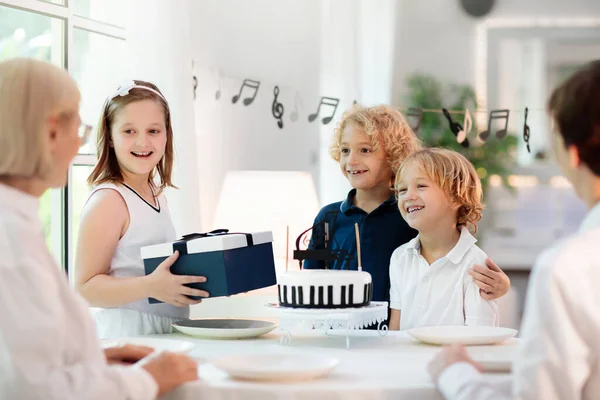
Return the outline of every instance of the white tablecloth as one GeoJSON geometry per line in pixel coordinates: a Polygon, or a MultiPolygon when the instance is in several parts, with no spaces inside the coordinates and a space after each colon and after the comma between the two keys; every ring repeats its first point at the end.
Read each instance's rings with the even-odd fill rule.
{"type": "MultiPolygon", "coordinates": [[[[184,385],[167,396],[168,400],[227,399],[342,399],[346,400],[361,399],[441,399],[426,370],[427,363],[440,348],[421,344],[404,332],[389,332],[386,337],[380,337],[376,331],[354,331],[349,351],[345,347],[345,337],[326,335],[322,333],[294,334],[292,345],[287,346],[279,343],[281,331],[277,330],[260,338],[245,340],[205,340],[179,334],[161,335],[156,337],[192,341],[196,346],[190,355],[199,360],[199,381],[184,385]],[[337,358],[341,361],[328,378],[300,383],[260,383],[234,380],[206,361],[213,357],[229,355],[266,354],[280,354],[285,353],[318,354],[337,358]]],[[[475,359],[493,363],[511,361],[518,340],[514,339],[502,345],[469,347],[469,351],[475,359]]],[[[506,373],[485,374],[485,378],[504,386],[510,385],[510,375],[506,373]]]]}

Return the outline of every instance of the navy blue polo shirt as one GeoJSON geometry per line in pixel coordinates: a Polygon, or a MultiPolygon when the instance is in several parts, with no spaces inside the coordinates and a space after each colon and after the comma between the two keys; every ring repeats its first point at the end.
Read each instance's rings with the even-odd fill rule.
{"type": "MultiPolygon", "coordinates": [[[[355,226],[358,222],[361,248],[361,262],[363,270],[371,273],[373,284],[373,301],[389,301],[390,280],[389,275],[389,265],[391,256],[394,250],[417,236],[418,232],[408,226],[402,217],[398,209],[397,202],[394,195],[385,201],[369,214],[353,204],[353,199],[357,190],[352,189],[344,201],[330,204],[322,208],[315,219],[315,226],[323,229],[321,222],[325,221],[329,222],[329,230],[332,234],[330,245],[331,250],[344,250],[352,259],[337,260],[329,263],[329,269],[358,270],[355,226]]],[[[325,261],[305,260],[302,268],[309,269],[326,269],[325,261]]],[[[315,231],[309,244],[309,249],[323,248],[314,244],[315,231]]]]}

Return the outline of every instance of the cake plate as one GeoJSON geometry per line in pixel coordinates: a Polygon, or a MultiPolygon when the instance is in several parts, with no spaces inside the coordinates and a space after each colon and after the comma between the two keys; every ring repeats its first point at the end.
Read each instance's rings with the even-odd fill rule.
{"type": "Polygon", "coordinates": [[[356,308],[344,308],[340,309],[322,308],[297,308],[280,306],[278,303],[270,303],[266,306],[280,310],[280,328],[284,333],[279,342],[284,345],[290,345],[292,341],[292,331],[299,330],[309,330],[313,332],[317,329],[326,333],[336,331],[344,331],[348,334],[342,336],[346,336],[346,348],[350,348],[350,331],[361,329],[376,323],[378,324],[378,332],[380,336],[385,336],[389,328],[385,324],[388,314],[388,302],[372,302],[367,306],[356,308]]]}

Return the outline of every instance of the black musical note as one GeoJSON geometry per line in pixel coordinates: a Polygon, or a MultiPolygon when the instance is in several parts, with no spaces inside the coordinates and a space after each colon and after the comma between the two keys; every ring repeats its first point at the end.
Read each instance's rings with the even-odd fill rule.
{"type": "Polygon", "coordinates": [[[279,87],[275,85],[274,90],[274,99],[272,105],[272,114],[277,121],[278,119],[277,123],[280,129],[283,129],[283,124],[282,117],[284,113],[284,107],[282,103],[277,102],[277,98],[279,94],[279,87]]]}
{"type": "Polygon", "coordinates": [[[469,142],[467,138],[465,137],[463,141],[459,141],[459,134],[464,131],[464,130],[460,123],[453,121],[452,117],[447,109],[443,108],[442,111],[449,123],[449,127],[451,131],[457,139],[457,142],[461,144],[462,147],[467,148],[469,147],[469,142]]]}
{"type": "Polygon", "coordinates": [[[215,94],[215,99],[218,100],[220,99],[221,95],[221,80],[219,77],[219,81],[217,90],[215,94]]]}
{"type": "Polygon", "coordinates": [[[334,107],[332,114],[330,116],[322,118],[322,124],[328,124],[332,120],[337,110],[337,107],[339,103],[339,99],[335,98],[327,97],[321,97],[321,99],[316,112],[308,116],[308,122],[312,122],[319,116],[321,105],[325,105],[334,107]]]}
{"type": "Polygon", "coordinates": [[[480,133],[478,136],[481,141],[484,142],[489,138],[492,128],[492,124],[493,120],[500,120],[504,119],[505,123],[504,124],[504,128],[500,129],[501,130],[496,131],[496,136],[498,139],[502,139],[506,136],[510,111],[507,109],[503,109],[501,110],[492,110],[489,115],[488,122],[488,129],[480,133]]]}
{"type": "Polygon", "coordinates": [[[301,100],[297,91],[294,100],[294,109],[291,113],[290,116],[290,120],[293,122],[297,121],[299,115],[298,114],[298,103],[302,101],[301,100]]]}
{"type": "Polygon", "coordinates": [[[412,107],[408,109],[406,113],[406,117],[412,130],[416,135],[419,131],[421,126],[423,114],[423,109],[421,108],[416,108],[412,107]],[[414,119],[414,123],[411,124],[409,120],[414,119]]]}
{"type": "Polygon", "coordinates": [[[251,104],[254,100],[257,94],[258,90],[260,86],[260,81],[256,81],[248,79],[244,79],[244,80],[240,89],[239,93],[232,98],[232,103],[236,104],[241,95],[244,88],[244,87],[248,87],[255,90],[253,96],[244,98],[243,103],[247,106],[251,104]]]}
{"type": "Polygon", "coordinates": [[[193,95],[194,101],[196,98],[196,92],[198,85],[198,81],[196,76],[193,76],[193,95]]]}
{"type": "MultiPolygon", "coordinates": [[[[457,142],[461,144],[466,140],[467,140],[468,134],[471,131],[473,123],[472,120],[470,113],[468,109],[465,109],[465,114],[462,127],[463,127],[463,131],[462,129],[457,135],[457,142]]],[[[467,146],[464,147],[468,147],[468,144],[467,146]]]]}
{"type": "Polygon", "coordinates": [[[528,109],[526,106],[525,111],[525,116],[523,130],[523,138],[526,144],[526,147],[529,154],[530,152],[531,154],[529,141],[530,137],[530,128],[527,123],[528,113],[528,109]]]}

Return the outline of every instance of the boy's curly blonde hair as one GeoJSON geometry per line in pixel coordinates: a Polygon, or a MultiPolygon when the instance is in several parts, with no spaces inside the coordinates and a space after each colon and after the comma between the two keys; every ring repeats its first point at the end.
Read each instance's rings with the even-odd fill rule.
{"type": "Polygon", "coordinates": [[[443,190],[452,202],[459,205],[457,213],[457,227],[472,225],[475,234],[477,230],[477,223],[481,218],[484,207],[482,201],[482,188],[480,180],[473,165],[460,153],[446,149],[436,148],[430,148],[416,152],[405,159],[398,171],[395,182],[395,191],[397,192],[398,187],[404,173],[413,166],[417,166],[434,182],[443,190]]]}
{"type": "Polygon", "coordinates": [[[387,105],[381,105],[370,107],[356,105],[344,113],[339,124],[335,130],[332,144],[329,149],[330,156],[336,161],[340,161],[342,135],[347,124],[352,123],[363,129],[370,138],[374,150],[378,150],[381,146],[386,155],[387,162],[394,173],[397,171],[405,158],[423,147],[421,141],[415,135],[402,114],[397,110],[387,105]]]}

